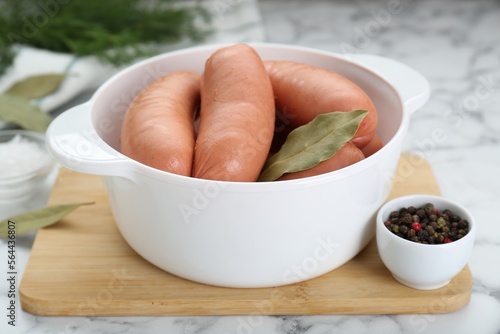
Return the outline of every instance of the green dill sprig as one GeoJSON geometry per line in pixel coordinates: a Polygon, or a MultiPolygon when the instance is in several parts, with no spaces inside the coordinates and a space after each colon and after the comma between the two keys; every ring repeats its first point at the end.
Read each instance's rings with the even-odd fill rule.
{"type": "Polygon", "coordinates": [[[182,1],[166,0],[151,0],[147,1],[133,0],[75,0],[69,1],[5,0],[0,3],[0,76],[11,64],[14,57],[14,46],[21,44],[57,52],[70,53],[80,56],[94,55],[106,62],[116,65],[126,64],[138,58],[155,54],[158,50],[159,44],[176,42],[186,38],[199,41],[209,33],[210,13],[199,6],[181,6],[182,1]],[[200,27],[199,22],[203,22],[205,27],[200,27]]]}

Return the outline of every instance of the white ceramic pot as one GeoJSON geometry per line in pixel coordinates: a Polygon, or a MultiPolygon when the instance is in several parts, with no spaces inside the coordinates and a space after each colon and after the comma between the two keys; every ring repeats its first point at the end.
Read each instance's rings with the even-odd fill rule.
{"type": "Polygon", "coordinates": [[[379,114],[378,134],[386,144],[380,151],[359,163],[337,171],[309,178],[287,181],[255,183],[221,182],[180,176],[150,168],[119,153],[119,135],[124,114],[131,100],[153,80],[171,71],[182,69],[202,72],[206,58],[223,45],[196,47],[168,53],[143,61],[120,72],[104,83],[87,103],[75,107],[57,117],[47,131],[48,148],[63,166],[79,172],[102,175],[117,226],[128,244],[144,258],[164,270],[187,279],[208,284],[229,287],[270,287],[304,281],[331,271],[353,258],[374,237],[376,212],[387,198],[411,114],[429,100],[429,83],[418,73],[405,65],[383,57],[356,54],[348,58],[309,48],[264,43],[252,45],[264,60],[289,60],[312,64],[340,73],[358,84],[373,99],[379,114]]]}

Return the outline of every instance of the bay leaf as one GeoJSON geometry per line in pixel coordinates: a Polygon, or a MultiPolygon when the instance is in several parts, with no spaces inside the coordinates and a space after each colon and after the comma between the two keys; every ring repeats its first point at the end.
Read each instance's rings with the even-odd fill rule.
{"type": "Polygon", "coordinates": [[[25,98],[29,100],[38,98],[46,96],[52,93],[57,90],[62,82],[65,78],[67,74],[46,74],[40,75],[32,76],[22,80],[15,83],[3,93],[7,94],[25,98]]]}
{"type": "Polygon", "coordinates": [[[347,112],[332,112],[321,114],[308,123],[293,130],[288,136],[285,142],[279,151],[268,159],[259,177],[258,181],[274,181],[284,174],[306,170],[315,166],[321,162],[330,158],[345,144],[352,139],[364,117],[368,114],[368,110],[356,110],[347,112]]]}
{"type": "Polygon", "coordinates": [[[12,217],[1,222],[0,223],[0,237],[8,237],[8,229],[9,221],[15,223],[15,235],[21,235],[27,232],[45,227],[54,224],[71,212],[83,205],[90,205],[94,203],[76,203],[72,204],[67,204],[52,206],[26,212],[12,217]]]}
{"type": "Polygon", "coordinates": [[[25,129],[34,131],[44,133],[52,120],[51,116],[42,112],[41,110],[30,101],[25,98],[6,94],[0,95],[0,120],[13,123],[25,129]]]}

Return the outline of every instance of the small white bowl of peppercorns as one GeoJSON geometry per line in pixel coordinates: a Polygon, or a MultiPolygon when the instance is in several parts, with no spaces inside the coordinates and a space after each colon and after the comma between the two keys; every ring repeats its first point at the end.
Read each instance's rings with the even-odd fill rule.
{"type": "Polygon", "coordinates": [[[476,231],[476,225],[470,212],[461,205],[449,199],[439,196],[423,194],[416,194],[396,198],[389,201],[382,206],[378,212],[376,224],[376,236],[378,251],[383,262],[398,282],[415,289],[426,290],[438,289],[446,285],[464,268],[467,263],[473,248],[476,231]]]}

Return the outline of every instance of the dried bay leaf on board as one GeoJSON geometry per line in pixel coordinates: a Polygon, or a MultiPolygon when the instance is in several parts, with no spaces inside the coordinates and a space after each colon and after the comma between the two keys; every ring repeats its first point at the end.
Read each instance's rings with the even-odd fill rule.
{"type": "Polygon", "coordinates": [[[51,116],[42,112],[38,107],[25,98],[7,94],[0,95],[0,120],[13,123],[25,129],[34,131],[44,133],[52,120],[51,116]]]}
{"type": "Polygon", "coordinates": [[[368,110],[356,110],[347,112],[333,112],[321,114],[310,122],[293,130],[288,136],[285,142],[279,151],[268,159],[259,177],[258,181],[274,181],[284,174],[301,171],[314,167],[321,162],[330,158],[345,144],[353,138],[361,122],[368,115],[368,110]]]}
{"type": "Polygon", "coordinates": [[[45,74],[28,77],[15,83],[3,93],[5,94],[12,95],[25,98],[29,100],[38,98],[46,96],[52,93],[57,90],[66,76],[66,74],[45,74]]]}
{"type": "Polygon", "coordinates": [[[9,230],[9,221],[15,224],[15,235],[21,235],[24,233],[35,230],[54,224],[71,212],[83,205],[89,205],[94,204],[91,202],[89,203],[82,203],[66,204],[47,207],[22,213],[0,222],[0,237],[7,237],[9,230]]]}

